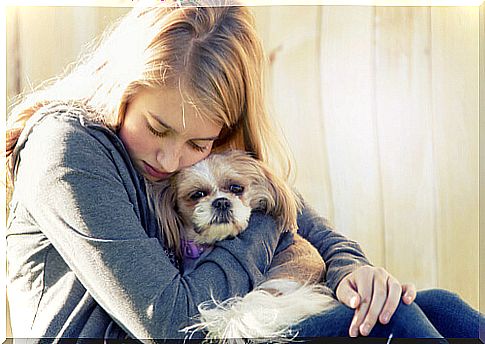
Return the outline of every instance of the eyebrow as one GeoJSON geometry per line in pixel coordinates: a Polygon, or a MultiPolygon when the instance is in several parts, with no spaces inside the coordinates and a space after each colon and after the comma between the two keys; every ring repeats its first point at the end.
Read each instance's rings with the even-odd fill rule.
{"type": "MultiPolygon", "coordinates": [[[[147,113],[155,120],[161,125],[169,130],[170,130],[180,135],[180,133],[176,130],[164,122],[157,116],[151,112],[147,110],[147,113]]],[[[219,138],[219,136],[212,136],[214,137],[200,138],[193,138],[190,140],[195,141],[213,141],[219,138]]]]}

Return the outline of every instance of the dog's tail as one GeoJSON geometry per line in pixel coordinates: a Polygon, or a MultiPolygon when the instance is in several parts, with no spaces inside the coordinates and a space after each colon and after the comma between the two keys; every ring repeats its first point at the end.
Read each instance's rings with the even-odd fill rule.
{"type": "Polygon", "coordinates": [[[199,331],[207,332],[206,339],[224,343],[243,343],[245,338],[252,342],[264,342],[271,338],[276,339],[281,342],[289,341],[297,335],[291,327],[307,318],[320,313],[334,306],[338,303],[331,295],[331,291],[322,285],[302,285],[294,281],[283,279],[268,280],[243,297],[235,297],[222,302],[214,300],[206,301],[198,306],[200,315],[197,323],[182,330],[188,333],[199,331]]]}

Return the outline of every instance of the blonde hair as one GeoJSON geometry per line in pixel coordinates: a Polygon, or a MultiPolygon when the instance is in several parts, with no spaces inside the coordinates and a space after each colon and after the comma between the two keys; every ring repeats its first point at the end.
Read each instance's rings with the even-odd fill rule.
{"type": "Polygon", "coordinates": [[[171,7],[152,0],[151,5],[143,4],[135,7],[111,29],[107,31],[98,45],[75,65],[71,72],[46,87],[31,94],[12,110],[7,122],[6,146],[8,181],[7,187],[13,188],[12,167],[12,153],[20,134],[31,116],[44,105],[57,101],[80,104],[91,109],[91,119],[98,121],[115,131],[121,127],[127,105],[142,87],[156,88],[161,86],[179,88],[183,94],[183,98],[196,106],[202,116],[223,126],[220,139],[215,142],[213,150],[218,152],[230,149],[240,149],[252,153],[256,159],[267,162],[274,159],[280,162],[277,170],[289,176],[291,167],[289,156],[274,131],[264,103],[263,76],[264,56],[260,41],[254,27],[253,16],[248,8],[232,5],[223,1],[204,3],[212,7],[171,7]]]}

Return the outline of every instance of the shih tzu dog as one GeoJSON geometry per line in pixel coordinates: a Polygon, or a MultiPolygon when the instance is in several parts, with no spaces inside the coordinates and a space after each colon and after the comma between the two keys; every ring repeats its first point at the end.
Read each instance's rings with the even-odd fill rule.
{"type": "Polygon", "coordinates": [[[322,312],[332,307],[337,303],[330,290],[321,283],[325,274],[325,264],[317,250],[307,241],[297,234],[297,215],[301,206],[299,199],[286,184],[261,162],[240,151],[231,151],[221,154],[213,154],[204,160],[174,175],[169,182],[154,192],[155,206],[161,228],[168,244],[183,261],[184,269],[190,269],[193,262],[203,254],[209,254],[212,244],[217,241],[236,236],[246,229],[252,210],[261,210],[273,216],[280,230],[294,232],[294,243],[273,257],[272,263],[262,283],[244,297],[236,297],[224,301],[210,300],[199,305],[200,316],[195,325],[182,329],[187,333],[206,331],[208,340],[223,342],[244,342],[243,337],[252,342],[269,340],[268,338],[290,338],[296,335],[291,333],[291,327],[311,316],[322,312]]]}

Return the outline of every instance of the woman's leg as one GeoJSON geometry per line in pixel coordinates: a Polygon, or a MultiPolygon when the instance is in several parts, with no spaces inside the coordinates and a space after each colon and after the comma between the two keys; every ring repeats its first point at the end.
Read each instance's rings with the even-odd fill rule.
{"type": "Polygon", "coordinates": [[[429,290],[419,291],[415,301],[440,333],[447,338],[479,338],[480,325],[485,326],[485,320],[484,316],[472,308],[460,298],[457,294],[441,289],[431,289],[429,290]]]}
{"type": "MultiPolygon", "coordinates": [[[[423,312],[416,304],[406,305],[401,303],[391,319],[390,324],[384,325],[377,323],[369,335],[369,337],[387,338],[392,334],[392,338],[442,338],[442,336],[431,323],[423,312]]],[[[340,303],[338,306],[319,315],[310,318],[302,322],[293,328],[292,333],[297,333],[298,337],[349,337],[349,328],[355,311],[340,303]]],[[[447,343],[444,340],[438,339],[431,342],[427,341],[426,343],[447,343]]]]}

